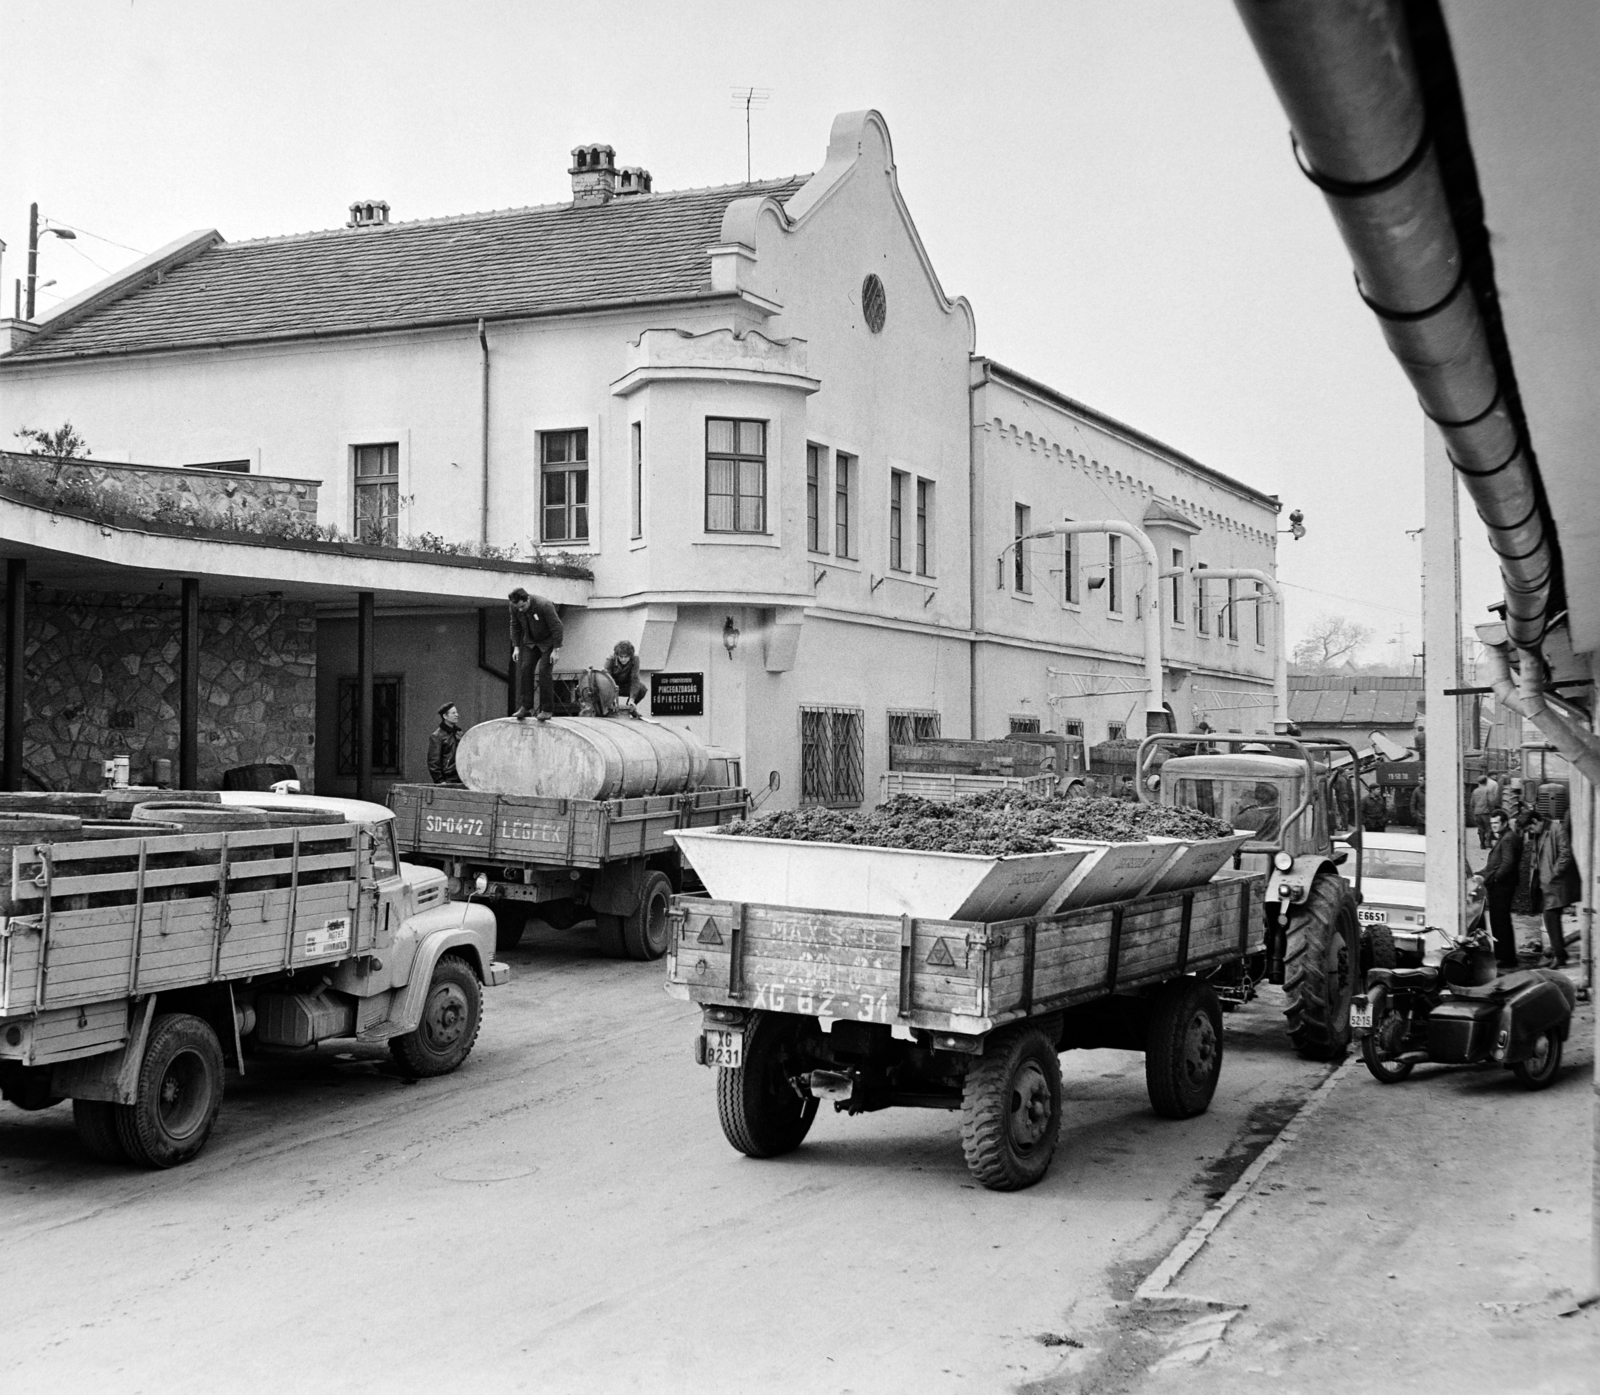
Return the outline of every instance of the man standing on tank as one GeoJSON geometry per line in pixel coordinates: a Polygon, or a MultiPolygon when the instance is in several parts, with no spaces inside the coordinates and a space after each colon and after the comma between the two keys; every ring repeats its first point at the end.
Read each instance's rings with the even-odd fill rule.
{"type": "Polygon", "coordinates": [[[532,715],[539,721],[547,721],[553,712],[554,696],[552,667],[564,637],[564,629],[555,605],[546,598],[532,595],[520,587],[509,593],[511,645],[516,675],[517,708],[513,715],[519,722],[532,715]]]}

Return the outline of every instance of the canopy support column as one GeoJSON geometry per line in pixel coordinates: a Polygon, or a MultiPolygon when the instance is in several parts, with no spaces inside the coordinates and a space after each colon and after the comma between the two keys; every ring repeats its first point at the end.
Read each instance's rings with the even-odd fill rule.
{"type": "Polygon", "coordinates": [[[357,799],[372,800],[373,707],[372,698],[375,633],[375,592],[363,591],[358,594],[356,713],[356,731],[357,799]]]}
{"type": "Polygon", "coordinates": [[[183,578],[181,584],[179,732],[178,787],[184,790],[195,790],[198,786],[199,647],[199,606],[200,584],[198,578],[183,578]]]}
{"type": "Polygon", "coordinates": [[[24,788],[23,757],[25,637],[26,603],[26,560],[18,558],[7,560],[7,603],[5,649],[4,710],[4,783],[7,790],[18,791],[24,788]]]}

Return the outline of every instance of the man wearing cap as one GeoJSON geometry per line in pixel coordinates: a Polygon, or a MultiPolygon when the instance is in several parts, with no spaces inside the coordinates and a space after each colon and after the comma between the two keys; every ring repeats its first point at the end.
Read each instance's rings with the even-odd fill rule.
{"type": "Polygon", "coordinates": [[[463,782],[459,779],[456,763],[456,754],[461,735],[459,712],[455,704],[448,702],[438,709],[440,724],[430,737],[427,764],[430,776],[434,784],[460,786],[463,782]]]}
{"type": "Polygon", "coordinates": [[[513,715],[519,722],[532,714],[540,721],[548,720],[553,711],[554,695],[552,666],[564,638],[564,628],[554,603],[543,597],[530,595],[524,588],[519,587],[509,593],[511,645],[516,671],[517,708],[513,715]]]}

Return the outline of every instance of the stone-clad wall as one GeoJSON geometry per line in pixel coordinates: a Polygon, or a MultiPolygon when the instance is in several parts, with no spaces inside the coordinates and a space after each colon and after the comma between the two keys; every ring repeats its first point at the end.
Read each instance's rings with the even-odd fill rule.
{"type": "MultiPolygon", "coordinates": [[[[54,789],[99,789],[104,759],[129,754],[133,783],[151,783],[156,758],[170,759],[177,774],[180,636],[178,597],[29,590],[27,618],[24,767],[54,789]]],[[[260,761],[295,764],[309,792],[314,777],[316,710],[316,622],[312,606],[267,599],[231,600],[202,600],[200,624],[199,786],[214,789],[227,768],[260,761]]]]}

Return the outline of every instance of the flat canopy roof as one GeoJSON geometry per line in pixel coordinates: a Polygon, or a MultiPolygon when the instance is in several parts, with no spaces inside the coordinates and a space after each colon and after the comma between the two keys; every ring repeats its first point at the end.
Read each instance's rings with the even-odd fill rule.
{"type": "Polygon", "coordinates": [[[183,577],[199,578],[203,595],[235,597],[271,593],[296,601],[349,606],[357,592],[372,591],[380,605],[448,610],[502,603],[510,590],[520,585],[561,605],[585,605],[594,587],[591,579],[543,575],[524,563],[412,552],[354,544],[303,542],[248,535],[134,529],[0,498],[0,558],[27,560],[29,580],[56,588],[131,593],[156,592],[183,577]]]}

